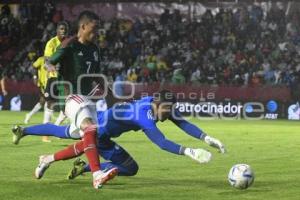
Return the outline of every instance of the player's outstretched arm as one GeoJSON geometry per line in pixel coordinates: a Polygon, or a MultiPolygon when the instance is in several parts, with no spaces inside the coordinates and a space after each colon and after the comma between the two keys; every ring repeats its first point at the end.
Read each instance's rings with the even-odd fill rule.
{"type": "Polygon", "coordinates": [[[224,153],[226,152],[225,147],[222,142],[221,142],[217,139],[210,136],[206,134],[198,127],[182,118],[178,112],[176,110],[175,115],[175,117],[172,117],[170,120],[186,133],[198,139],[202,140],[206,143],[213,147],[218,149],[220,153],[224,153]]]}
{"type": "Polygon", "coordinates": [[[144,130],[145,133],[150,140],[162,149],[171,153],[188,156],[189,157],[194,160],[200,163],[206,163],[210,161],[212,156],[211,153],[203,149],[199,149],[187,148],[183,146],[177,144],[165,138],[161,131],[156,127],[153,128],[144,130]]]}

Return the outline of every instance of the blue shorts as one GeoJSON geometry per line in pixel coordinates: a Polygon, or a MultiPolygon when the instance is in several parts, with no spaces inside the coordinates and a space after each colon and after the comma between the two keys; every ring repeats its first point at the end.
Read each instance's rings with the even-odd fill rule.
{"type": "Polygon", "coordinates": [[[98,151],[101,156],[102,157],[106,160],[109,160],[116,164],[125,166],[131,164],[131,162],[135,162],[128,152],[116,143],[109,138],[105,137],[102,137],[98,142],[98,151]]]}

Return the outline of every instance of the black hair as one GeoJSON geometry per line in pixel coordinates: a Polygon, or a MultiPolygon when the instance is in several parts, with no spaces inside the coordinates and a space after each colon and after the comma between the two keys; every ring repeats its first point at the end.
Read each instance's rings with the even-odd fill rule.
{"type": "Polygon", "coordinates": [[[158,96],[155,99],[155,100],[160,102],[161,103],[169,103],[174,104],[178,101],[177,100],[174,94],[175,93],[173,93],[170,91],[165,89],[163,90],[162,90],[158,92],[158,96]]]}
{"type": "Polygon", "coordinates": [[[69,27],[69,25],[67,21],[61,21],[57,23],[57,28],[62,25],[63,26],[65,26],[68,33],[69,27]]]}
{"type": "Polygon", "coordinates": [[[78,21],[78,27],[83,21],[84,23],[87,22],[94,20],[98,20],[97,21],[99,20],[99,16],[93,12],[91,11],[85,10],[87,11],[84,11],[79,14],[78,21]]]}

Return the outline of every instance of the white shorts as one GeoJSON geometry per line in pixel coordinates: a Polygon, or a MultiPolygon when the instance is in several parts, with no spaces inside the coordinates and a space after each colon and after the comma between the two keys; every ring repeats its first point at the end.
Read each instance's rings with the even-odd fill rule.
{"type": "Polygon", "coordinates": [[[84,119],[89,118],[96,124],[97,124],[97,118],[96,105],[86,97],[82,95],[76,95],[72,94],[74,95],[69,95],[66,100],[65,111],[65,115],[70,119],[71,123],[69,132],[71,137],[74,138],[78,138],[83,136],[83,132],[80,128],[81,124],[84,119]]]}

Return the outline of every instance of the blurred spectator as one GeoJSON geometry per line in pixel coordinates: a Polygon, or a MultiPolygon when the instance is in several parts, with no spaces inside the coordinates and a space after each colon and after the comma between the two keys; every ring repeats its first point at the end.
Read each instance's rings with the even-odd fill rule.
{"type": "Polygon", "coordinates": [[[128,71],[127,80],[131,82],[136,82],[138,77],[135,71],[135,69],[131,69],[128,71]]]}
{"type": "MultiPolygon", "coordinates": [[[[299,71],[300,66],[298,61],[292,59],[300,56],[300,32],[299,13],[294,12],[287,16],[284,9],[276,4],[272,4],[272,8],[265,13],[259,3],[255,3],[247,7],[229,8],[219,8],[217,12],[207,9],[203,15],[189,20],[177,10],[165,9],[158,18],[151,17],[127,19],[117,18],[101,20],[100,24],[98,44],[100,48],[101,66],[102,72],[107,74],[110,81],[126,79],[132,82],[140,82],[144,83],[156,81],[169,82],[177,84],[191,82],[195,84],[258,85],[263,84],[283,84],[291,86],[298,81],[295,74],[299,71]]],[[[14,77],[24,79],[32,73],[28,63],[35,54],[31,47],[34,40],[47,41],[55,32],[55,24],[63,18],[62,14],[50,0],[45,2],[31,5],[21,4],[20,9],[20,20],[15,19],[11,14],[9,7],[6,5],[1,8],[0,20],[1,24],[0,31],[0,60],[2,65],[10,68],[9,70],[14,77]],[[20,45],[12,46],[12,41],[20,41],[20,45]],[[19,38],[22,34],[22,40],[12,40],[12,38],[19,38]],[[22,73],[29,74],[24,77],[22,73]]]]}
{"type": "Polygon", "coordinates": [[[174,69],[172,79],[172,83],[177,84],[184,84],[186,80],[185,79],[184,74],[183,76],[182,69],[180,68],[175,70],[174,69]]]}
{"type": "Polygon", "coordinates": [[[169,9],[165,9],[163,13],[161,14],[160,19],[160,24],[164,25],[163,26],[169,23],[171,19],[171,17],[169,9]]]}
{"type": "Polygon", "coordinates": [[[201,72],[199,68],[198,68],[192,73],[190,81],[195,84],[199,84],[201,80],[201,72]]]}

